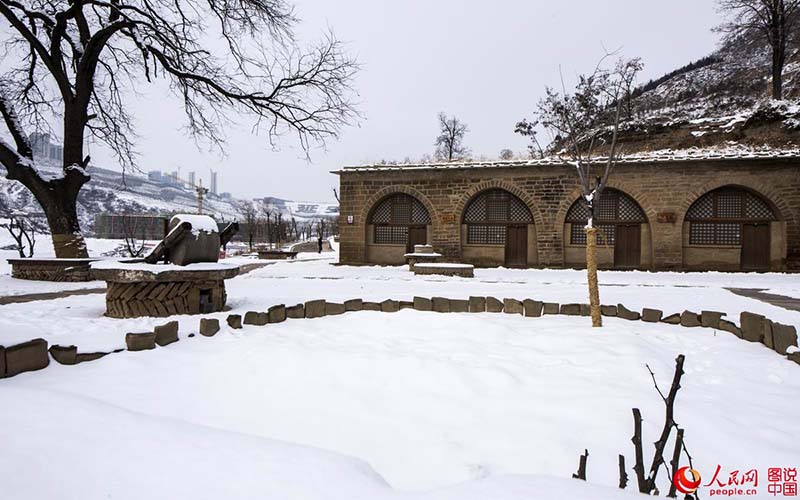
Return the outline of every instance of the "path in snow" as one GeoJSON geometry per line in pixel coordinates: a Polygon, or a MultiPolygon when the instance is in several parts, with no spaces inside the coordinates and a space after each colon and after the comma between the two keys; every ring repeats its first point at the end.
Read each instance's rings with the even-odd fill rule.
{"type": "Polygon", "coordinates": [[[762,289],[752,289],[728,288],[726,289],[738,295],[752,298],[789,310],[796,311],[800,311],[800,299],[793,297],[771,293],[767,293],[762,289]]]}

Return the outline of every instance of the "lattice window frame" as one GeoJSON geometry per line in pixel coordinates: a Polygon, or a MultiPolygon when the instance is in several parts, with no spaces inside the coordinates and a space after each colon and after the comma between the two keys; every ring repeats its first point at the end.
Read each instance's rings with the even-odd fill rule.
{"type": "MultiPolygon", "coordinates": [[[[624,192],[609,188],[602,193],[594,222],[595,226],[603,232],[598,234],[598,245],[611,247],[615,245],[616,225],[643,224],[647,223],[646,215],[643,210],[635,200],[624,192]]],[[[575,246],[586,246],[585,226],[588,222],[588,209],[580,197],[573,204],[567,212],[566,223],[570,224],[569,244],[575,246]]]]}
{"type": "Polygon", "coordinates": [[[467,225],[474,224],[507,225],[533,224],[533,216],[527,205],[515,195],[502,189],[490,189],[482,192],[470,201],[464,211],[462,223],[467,225]]]}
{"type": "Polygon", "coordinates": [[[744,224],[771,222],[777,220],[775,213],[768,202],[762,197],[740,188],[721,188],[709,192],[703,195],[692,204],[687,212],[686,219],[689,223],[689,244],[697,246],[719,246],[732,247],[741,246],[741,240],[744,224]]]}

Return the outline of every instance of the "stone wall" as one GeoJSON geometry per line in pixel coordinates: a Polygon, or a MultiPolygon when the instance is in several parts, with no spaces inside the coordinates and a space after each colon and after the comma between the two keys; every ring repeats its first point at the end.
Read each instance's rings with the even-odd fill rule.
{"type": "Polygon", "coordinates": [[[106,294],[106,315],[115,318],[150,317],[166,317],[179,314],[196,314],[220,311],[224,308],[227,299],[224,280],[197,280],[199,281],[140,282],[130,283],[108,282],[106,294]],[[201,311],[201,297],[202,293],[207,293],[210,307],[210,311],[201,311]]]}
{"type": "MultiPolygon", "coordinates": [[[[405,170],[387,168],[370,171],[344,170],[340,172],[340,263],[359,264],[367,262],[367,219],[371,209],[385,196],[399,192],[414,196],[427,208],[432,220],[429,243],[448,260],[460,261],[466,253],[462,251],[462,212],[471,198],[485,189],[502,188],[514,194],[526,203],[534,216],[536,245],[529,245],[529,266],[561,267],[582,262],[578,256],[570,259],[564,236],[566,212],[580,194],[577,177],[571,167],[560,165],[523,166],[520,162],[518,166],[405,170]]],[[[648,224],[642,233],[647,240],[643,246],[642,268],[676,270],[694,268],[733,267],[732,258],[738,263],[738,254],[733,256],[718,252],[716,256],[703,255],[703,248],[689,248],[684,241],[684,219],[691,204],[708,191],[725,186],[739,186],[752,190],[771,202],[779,221],[773,224],[772,236],[771,270],[800,270],[800,160],[792,158],[757,159],[740,159],[644,162],[618,165],[611,176],[609,186],[630,195],[646,213],[648,224]]]]}
{"type": "Polygon", "coordinates": [[[90,273],[90,263],[96,259],[32,259],[9,259],[8,261],[12,267],[12,277],[18,279],[57,282],[84,282],[93,280],[90,273]]]}
{"type": "MultiPolygon", "coordinates": [[[[273,305],[265,311],[248,311],[245,315],[231,314],[225,319],[229,330],[240,330],[245,326],[264,326],[295,319],[312,319],[361,311],[394,313],[407,308],[422,312],[453,313],[505,313],[534,318],[546,315],[590,316],[589,304],[561,304],[532,299],[497,298],[472,296],[467,299],[460,299],[415,297],[410,301],[388,299],[381,302],[369,302],[356,297],[339,304],[320,299],[289,306],[282,304],[273,305]]],[[[725,313],[714,311],[702,311],[698,313],[687,310],[665,316],[661,310],[645,308],[640,312],[629,310],[623,304],[601,306],[603,316],[627,320],[669,324],[688,328],[701,327],[728,332],[745,341],[759,343],[792,361],[800,364],[800,352],[796,327],[771,321],[762,315],[746,312],[740,314],[740,326],[724,319],[725,313]]],[[[96,360],[112,353],[102,352],[78,353],[78,347],[54,345],[48,351],[48,343],[42,339],[35,340],[8,347],[0,346],[0,379],[31,371],[43,369],[50,365],[50,356],[61,365],[72,365],[96,360]]],[[[150,331],[125,334],[125,343],[127,351],[145,351],[179,342],[179,325],[177,321],[171,321],[150,331]]],[[[221,331],[219,318],[200,318],[198,332],[204,337],[211,337],[221,331]]],[[[196,337],[195,333],[188,333],[188,338],[196,337]]],[[[118,348],[114,353],[124,351],[118,348]]]]}

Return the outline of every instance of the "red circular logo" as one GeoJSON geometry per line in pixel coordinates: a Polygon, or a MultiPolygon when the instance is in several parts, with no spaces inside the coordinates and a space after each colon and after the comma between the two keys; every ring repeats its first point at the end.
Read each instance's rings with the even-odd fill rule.
{"type": "Polygon", "coordinates": [[[699,472],[689,467],[681,467],[676,473],[673,480],[676,489],[682,493],[687,494],[692,494],[697,490],[701,482],[701,477],[699,472]]]}

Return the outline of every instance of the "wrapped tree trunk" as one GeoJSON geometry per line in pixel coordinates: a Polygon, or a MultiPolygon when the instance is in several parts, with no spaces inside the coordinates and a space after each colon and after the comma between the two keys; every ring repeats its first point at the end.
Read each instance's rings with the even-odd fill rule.
{"type": "Polygon", "coordinates": [[[589,291],[589,300],[592,323],[592,327],[602,327],[602,319],[600,306],[599,291],[597,268],[597,252],[596,248],[597,242],[597,228],[588,225],[585,230],[587,237],[586,249],[587,271],[587,275],[589,291]]]}

